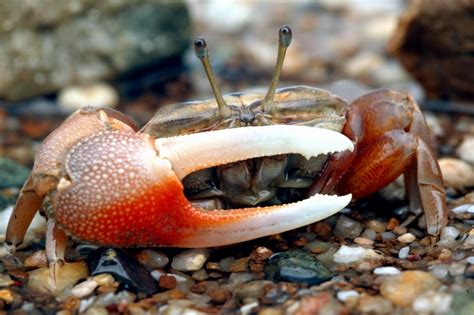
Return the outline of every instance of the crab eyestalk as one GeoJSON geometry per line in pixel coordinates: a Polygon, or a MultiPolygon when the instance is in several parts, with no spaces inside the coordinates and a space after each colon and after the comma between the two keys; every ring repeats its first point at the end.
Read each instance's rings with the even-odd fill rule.
{"type": "Polygon", "coordinates": [[[210,63],[209,53],[207,48],[207,44],[204,38],[197,38],[194,42],[194,48],[196,56],[199,58],[203,66],[207,76],[215,97],[218,105],[219,115],[222,117],[227,117],[230,111],[223,97],[210,63]]]}
{"type": "Polygon", "coordinates": [[[287,49],[291,42],[292,38],[292,32],[290,26],[282,26],[279,30],[279,38],[278,53],[275,68],[271,82],[267,93],[263,101],[263,109],[267,112],[272,112],[273,106],[274,95],[279,81],[280,75],[285,57],[287,49]]]}
{"type": "Polygon", "coordinates": [[[339,151],[353,149],[352,142],[342,134],[327,130],[302,126],[274,125],[272,126],[235,128],[161,139],[154,139],[147,135],[115,131],[107,131],[91,137],[75,146],[66,159],[65,167],[70,183],[60,186],[54,198],[54,218],[64,230],[82,240],[101,245],[129,247],[134,246],[149,246],[204,247],[231,244],[286,231],[317,221],[335,213],[347,205],[351,199],[351,195],[339,196],[316,195],[296,203],[280,206],[210,211],[194,207],[185,197],[181,178],[194,171],[246,159],[281,154],[298,153],[308,157],[339,151]]]}

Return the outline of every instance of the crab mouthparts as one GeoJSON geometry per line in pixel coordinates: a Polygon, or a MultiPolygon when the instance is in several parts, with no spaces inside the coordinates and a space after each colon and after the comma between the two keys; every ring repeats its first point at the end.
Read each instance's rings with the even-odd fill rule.
{"type": "MultiPolygon", "coordinates": [[[[348,150],[353,151],[353,144],[348,138],[341,134],[330,130],[303,126],[279,125],[271,126],[248,127],[213,131],[155,140],[155,146],[160,157],[169,161],[176,176],[181,180],[190,173],[207,168],[252,158],[293,153],[298,153],[308,159],[314,156],[348,150]]],[[[298,202],[277,206],[222,210],[205,210],[194,208],[190,209],[188,214],[195,220],[196,233],[182,240],[179,245],[183,247],[203,247],[225,245],[249,240],[294,229],[323,219],[343,209],[351,200],[351,195],[340,196],[317,194],[298,202]]]]}

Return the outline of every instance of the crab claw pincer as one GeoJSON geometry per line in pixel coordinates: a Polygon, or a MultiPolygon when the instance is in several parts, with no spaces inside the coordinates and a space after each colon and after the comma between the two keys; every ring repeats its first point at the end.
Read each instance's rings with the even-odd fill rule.
{"type": "Polygon", "coordinates": [[[285,205],[231,210],[207,210],[196,208],[186,199],[181,181],[186,175],[198,170],[251,158],[281,154],[298,153],[308,158],[321,154],[353,149],[353,143],[341,134],[329,130],[300,126],[274,125],[270,126],[239,128],[206,132],[176,137],[155,139],[145,134],[122,131],[104,131],[82,140],[71,149],[65,160],[65,168],[67,175],[60,180],[56,192],[52,197],[53,207],[49,214],[67,233],[84,241],[104,245],[127,247],[138,246],[204,247],[231,244],[290,230],[325,218],[344,208],[351,201],[351,195],[339,196],[315,195],[302,201],[285,205]]]}

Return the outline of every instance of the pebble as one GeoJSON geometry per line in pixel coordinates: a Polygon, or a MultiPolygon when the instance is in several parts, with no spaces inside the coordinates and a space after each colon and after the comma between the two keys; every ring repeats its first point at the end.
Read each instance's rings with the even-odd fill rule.
{"type": "Polygon", "coordinates": [[[455,213],[467,213],[474,214],[474,204],[465,204],[458,206],[452,209],[451,211],[455,213]]]}
{"type": "Polygon", "coordinates": [[[8,289],[0,289],[0,299],[4,301],[4,302],[8,304],[12,304],[14,300],[14,297],[13,292],[8,289]]]}
{"type": "Polygon", "coordinates": [[[243,300],[251,298],[255,298],[263,296],[265,288],[273,283],[271,281],[263,280],[257,280],[249,282],[240,284],[233,291],[234,294],[237,300],[243,300]]]}
{"type": "Polygon", "coordinates": [[[51,281],[50,274],[51,276],[50,270],[46,267],[40,268],[29,272],[28,284],[28,288],[33,291],[49,294],[53,294],[55,296],[59,296],[69,290],[81,279],[88,277],[88,272],[86,264],[82,262],[76,262],[74,263],[66,263],[58,269],[58,275],[56,285],[51,281]]]}
{"type": "Polygon", "coordinates": [[[405,233],[397,238],[398,241],[402,243],[407,244],[411,243],[416,240],[416,238],[413,234],[409,233],[405,233]]]}
{"type": "Polygon", "coordinates": [[[208,275],[207,271],[203,268],[197,271],[192,274],[192,278],[197,281],[201,281],[205,280],[209,278],[209,273],[208,275]]]}
{"type": "Polygon", "coordinates": [[[365,229],[361,236],[362,237],[372,240],[375,240],[376,236],[376,232],[374,230],[370,229],[365,229]]]}
{"type": "Polygon", "coordinates": [[[339,263],[347,263],[356,262],[364,260],[379,260],[383,259],[383,256],[376,252],[372,249],[369,249],[361,247],[349,247],[343,244],[339,249],[334,255],[333,258],[334,262],[339,263]]]}
{"type": "Polygon", "coordinates": [[[171,266],[173,269],[186,272],[187,271],[196,271],[202,268],[205,263],[209,257],[210,253],[209,249],[193,249],[187,250],[182,252],[174,257],[171,266]]]}
{"type": "Polygon", "coordinates": [[[242,257],[244,258],[240,258],[232,262],[229,266],[229,272],[234,272],[232,273],[239,272],[244,272],[248,271],[248,267],[249,257],[242,257]]]}
{"type": "Polygon", "coordinates": [[[344,238],[354,239],[360,235],[363,229],[363,228],[362,224],[343,215],[341,215],[337,221],[336,224],[334,231],[334,234],[339,237],[344,238]]]}
{"type": "Polygon", "coordinates": [[[359,298],[360,294],[357,291],[353,290],[348,290],[344,291],[338,291],[337,294],[337,299],[344,302],[352,298],[359,298]]]}
{"type": "Polygon", "coordinates": [[[398,257],[401,259],[405,259],[407,258],[409,254],[410,248],[411,247],[408,246],[404,247],[399,250],[398,257]]]}
{"type": "Polygon", "coordinates": [[[396,238],[396,235],[392,232],[384,232],[380,234],[382,238],[383,242],[384,241],[392,240],[396,238]]]}
{"type": "Polygon", "coordinates": [[[239,284],[244,283],[257,279],[258,275],[256,273],[246,272],[238,272],[236,273],[231,273],[229,276],[229,283],[234,284],[239,284]]]}
{"type": "Polygon", "coordinates": [[[447,226],[443,228],[441,232],[441,240],[443,241],[449,240],[453,240],[457,238],[460,235],[461,231],[455,227],[451,226],[447,226]]]}
{"type": "Polygon", "coordinates": [[[474,165],[474,136],[470,135],[471,136],[465,136],[463,140],[456,150],[457,155],[463,160],[471,164],[472,165],[474,165]]]}
{"type": "Polygon", "coordinates": [[[329,240],[329,239],[332,235],[333,232],[331,227],[327,222],[321,221],[319,221],[309,226],[309,230],[314,233],[321,239],[325,241],[329,240]]]}
{"type": "Polygon", "coordinates": [[[278,253],[274,255],[269,259],[265,268],[265,274],[267,279],[274,281],[284,281],[302,283],[306,283],[310,285],[316,285],[331,279],[333,275],[330,270],[326,267],[312,255],[302,250],[289,250],[291,251],[278,253]]]}
{"type": "Polygon", "coordinates": [[[390,218],[387,224],[387,229],[392,231],[399,226],[400,222],[395,218],[390,218]]]}
{"type": "Polygon", "coordinates": [[[465,268],[466,270],[466,265],[462,263],[452,263],[449,267],[449,272],[451,276],[456,276],[464,274],[465,268]]]}
{"type": "Polygon", "coordinates": [[[474,256],[469,256],[468,258],[467,256],[467,260],[466,258],[467,263],[472,264],[474,264],[474,256]]]}
{"type": "Polygon", "coordinates": [[[113,284],[115,281],[113,277],[109,274],[104,273],[94,276],[93,278],[97,283],[100,286],[107,286],[113,284]]]}
{"type": "Polygon", "coordinates": [[[240,306],[240,311],[242,315],[249,314],[251,313],[254,308],[258,307],[259,303],[257,302],[254,302],[246,304],[241,307],[240,306]]]}
{"type": "Polygon", "coordinates": [[[15,283],[8,274],[1,274],[0,279],[0,287],[8,287],[14,284],[15,283]]]}
{"type": "Polygon", "coordinates": [[[58,97],[58,102],[61,108],[71,113],[78,109],[86,106],[103,107],[110,107],[112,108],[117,106],[119,99],[117,91],[110,85],[103,83],[98,83],[94,84],[81,86],[70,86],[61,90],[58,97]]]}
{"type": "Polygon", "coordinates": [[[462,160],[451,158],[443,158],[439,160],[439,165],[443,176],[443,180],[446,186],[452,187],[456,189],[459,189],[473,185],[474,185],[474,171],[471,166],[466,162],[462,160]]]}
{"type": "Polygon", "coordinates": [[[360,298],[357,307],[359,312],[366,313],[372,313],[377,314],[381,313],[381,309],[383,314],[388,314],[392,312],[393,307],[392,303],[388,300],[380,296],[371,296],[364,293],[360,298]]]}
{"type": "Polygon", "coordinates": [[[359,245],[366,246],[370,246],[374,244],[374,241],[370,239],[362,237],[358,237],[354,239],[354,242],[359,245]]]}
{"type": "Polygon", "coordinates": [[[155,294],[158,290],[156,282],[150,274],[148,270],[133,257],[119,249],[109,248],[99,248],[91,253],[87,258],[87,264],[92,275],[95,276],[104,273],[112,275],[114,278],[128,289],[131,290],[145,293],[147,295],[155,294]]]}
{"type": "Polygon", "coordinates": [[[407,233],[408,229],[406,227],[398,226],[394,228],[393,231],[396,235],[402,235],[406,233],[407,233]]]}
{"type": "Polygon", "coordinates": [[[385,231],[387,227],[387,223],[377,220],[370,220],[366,223],[366,227],[373,230],[378,233],[381,233],[385,231]]]}
{"type": "Polygon", "coordinates": [[[417,296],[428,290],[437,288],[442,284],[434,276],[427,272],[416,270],[411,270],[409,271],[405,271],[397,275],[387,277],[383,281],[380,287],[380,291],[382,295],[393,303],[398,306],[406,307],[410,306],[417,296]]]}
{"type": "Polygon", "coordinates": [[[420,313],[428,313],[445,314],[449,312],[452,301],[452,295],[443,292],[433,291],[427,291],[416,298],[413,302],[413,311],[420,313]]]}
{"type": "Polygon", "coordinates": [[[74,287],[73,287],[71,291],[72,295],[78,297],[78,298],[82,298],[87,296],[94,292],[95,288],[97,288],[98,284],[94,279],[89,279],[85,281],[80,283],[74,287]]]}
{"type": "Polygon", "coordinates": [[[164,275],[159,278],[159,284],[158,284],[160,288],[168,290],[173,289],[176,287],[177,283],[177,281],[175,277],[166,275],[164,275]]]}
{"type": "Polygon", "coordinates": [[[332,245],[330,243],[321,241],[320,240],[317,240],[310,242],[305,245],[304,249],[312,253],[317,254],[323,253],[327,251],[332,245]]]}
{"type": "Polygon", "coordinates": [[[164,268],[169,262],[169,258],[163,253],[161,252],[149,249],[144,249],[146,250],[141,251],[137,256],[138,261],[141,263],[146,267],[151,270],[164,268]]]}
{"type": "Polygon", "coordinates": [[[401,273],[402,272],[398,269],[394,267],[390,267],[390,266],[388,267],[379,267],[374,269],[374,274],[379,275],[396,275],[401,273]]]}
{"type": "Polygon", "coordinates": [[[232,297],[232,292],[229,290],[221,288],[214,288],[216,289],[211,289],[208,294],[212,302],[216,303],[217,304],[223,304],[232,297]]]}
{"type": "MultiPolygon", "coordinates": [[[[234,262],[236,260],[234,257],[230,256],[224,258],[219,261],[218,266],[219,267],[218,271],[222,270],[222,271],[226,272],[230,272],[230,267],[234,262]]],[[[209,268],[209,265],[210,263],[207,264],[207,269],[218,270],[214,268],[209,268]]]]}

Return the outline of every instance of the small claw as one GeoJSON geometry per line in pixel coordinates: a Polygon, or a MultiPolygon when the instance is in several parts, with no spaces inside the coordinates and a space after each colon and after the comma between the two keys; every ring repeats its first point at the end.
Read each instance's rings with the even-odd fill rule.
{"type": "Polygon", "coordinates": [[[115,131],[103,132],[82,141],[72,148],[66,159],[65,166],[70,182],[57,192],[53,199],[54,218],[58,224],[72,235],[89,242],[105,245],[128,247],[133,246],[156,246],[203,247],[230,244],[290,230],[324,218],[344,208],[351,201],[351,194],[342,197],[317,195],[297,203],[281,206],[232,210],[220,210],[210,211],[194,208],[185,197],[180,179],[192,171],[250,158],[289,153],[300,153],[307,157],[352,148],[352,142],[342,135],[331,131],[299,126],[268,126],[238,128],[164,139],[153,140],[147,135],[115,131]]]}

